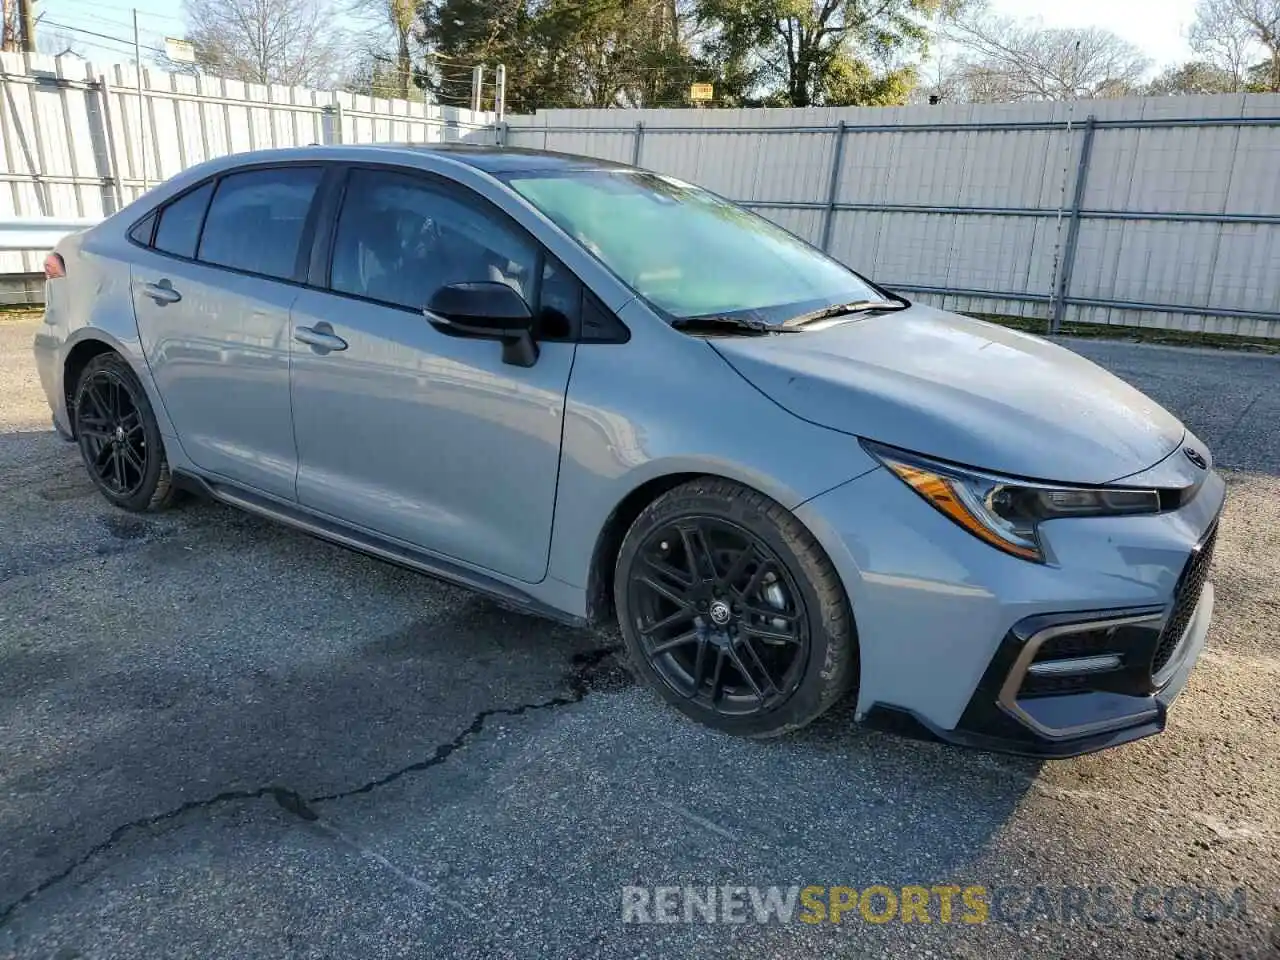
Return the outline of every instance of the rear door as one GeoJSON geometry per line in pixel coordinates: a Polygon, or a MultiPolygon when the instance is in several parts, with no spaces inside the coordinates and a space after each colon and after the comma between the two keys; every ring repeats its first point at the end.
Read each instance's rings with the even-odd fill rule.
{"type": "Polygon", "coordinates": [[[487,201],[462,186],[441,179],[385,168],[355,168],[349,172],[331,231],[331,257],[294,305],[293,410],[299,457],[297,489],[299,503],[417,547],[521,580],[536,582],[545,575],[558,471],[565,396],[575,349],[571,325],[581,300],[581,285],[529,235],[487,201]],[[447,336],[428,323],[422,309],[433,291],[450,282],[505,281],[523,295],[539,318],[539,358],[530,368],[503,363],[500,343],[447,336]]]}
{"type": "Polygon", "coordinates": [[[140,223],[130,237],[141,246],[132,268],[132,289],[141,342],[165,408],[176,429],[182,450],[200,469],[282,498],[294,499],[297,458],[293,437],[289,389],[290,309],[299,294],[309,213],[324,170],[319,166],[278,166],[229,172],[189,190],[158,211],[152,224],[140,223]]]}

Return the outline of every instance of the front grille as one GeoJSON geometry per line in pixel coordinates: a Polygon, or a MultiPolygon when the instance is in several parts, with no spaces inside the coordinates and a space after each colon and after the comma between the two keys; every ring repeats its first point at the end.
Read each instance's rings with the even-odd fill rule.
{"type": "Polygon", "coordinates": [[[1097,675],[1037,675],[1027,674],[1018,692],[1019,699],[1034,697],[1075,694],[1089,691],[1097,675]]]}
{"type": "Polygon", "coordinates": [[[1157,675],[1165,668],[1176,651],[1198,603],[1209,574],[1217,532],[1216,526],[1198,549],[1190,558],[1179,579],[1171,612],[1159,639],[1152,663],[1152,674],[1157,675]]]}
{"type": "Polygon", "coordinates": [[[1035,657],[1035,662],[1073,657],[1080,657],[1113,651],[1114,643],[1114,631],[1108,628],[1092,630],[1083,629],[1079,632],[1066,633],[1051,638],[1042,644],[1035,657]]]}

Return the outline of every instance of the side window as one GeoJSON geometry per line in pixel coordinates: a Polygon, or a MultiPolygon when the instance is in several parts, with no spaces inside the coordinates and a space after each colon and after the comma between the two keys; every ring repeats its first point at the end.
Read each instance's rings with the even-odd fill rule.
{"type": "Polygon", "coordinates": [[[231,174],[220,179],[206,218],[198,249],[198,259],[208,263],[235,268],[282,279],[291,279],[295,275],[300,245],[308,212],[323,172],[318,167],[282,167],[231,174]]]}
{"type": "Polygon", "coordinates": [[[538,249],[529,239],[476,204],[468,203],[452,192],[418,178],[386,171],[352,169],[335,231],[330,288],[419,311],[438,288],[454,282],[487,281],[505,282],[531,302],[536,290],[538,249]]]}
{"type": "Polygon", "coordinates": [[[131,240],[143,246],[150,246],[154,229],[158,216],[158,212],[153,212],[132,227],[128,235],[131,240]]]}
{"type": "Polygon", "coordinates": [[[152,245],[158,250],[178,256],[191,258],[195,256],[201,225],[215,185],[210,181],[183,195],[164,207],[160,213],[160,219],[152,245]]]}

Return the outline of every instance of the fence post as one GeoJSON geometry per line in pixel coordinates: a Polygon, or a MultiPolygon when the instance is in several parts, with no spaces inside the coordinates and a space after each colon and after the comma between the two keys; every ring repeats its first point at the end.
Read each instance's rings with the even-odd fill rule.
{"type": "Polygon", "coordinates": [[[121,179],[121,167],[117,154],[111,106],[111,90],[107,77],[104,73],[98,75],[98,89],[100,104],[100,114],[104,137],[104,149],[107,169],[106,174],[111,181],[116,211],[125,206],[123,186],[121,179]]]}
{"type": "Polygon", "coordinates": [[[639,166],[641,160],[644,131],[644,122],[638,121],[635,125],[635,129],[632,153],[632,166],[639,166]]]}
{"type": "Polygon", "coordinates": [[[481,110],[484,68],[482,64],[477,64],[473,67],[472,76],[471,99],[470,108],[473,113],[477,113],[481,110]]]}
{"type": "Polygon", "coordinates": [[[501,123],[505,118],[505,105],[506,71],[505,64],[500,63],[496,66],[495,77],[494,111],[496,115],[496,122],[501,123]]]}
{"type": "Polygon", "coordinates": [[[1051,301],[1050,333],[1055,334],[1060,332],[1067,305],[1066,300],[1069,293],[1080,228],[1081,214],[1086,188],[1096,124],[1096,116],[1090,114],[1085,121],[1071,207],[1069,215],[1067,235],[1063,247],[1059,268],[1051,301]]]}
{"type": "Polygon", "coordinates": [[[343,107],[337,90],[332,93],[333,103],[322,107],[321,121],[322,142],[326,145],[341,144],[343,140],[343,107]]]}
{"type": "Polygon", "coordinates": [[[821,248],[824,252],[828,252],[836,213],[836,202],[843,159],[843,153],[846,134],[846,121],[841,119],[835,134],[825,213],[822,231],[821,248]]]}

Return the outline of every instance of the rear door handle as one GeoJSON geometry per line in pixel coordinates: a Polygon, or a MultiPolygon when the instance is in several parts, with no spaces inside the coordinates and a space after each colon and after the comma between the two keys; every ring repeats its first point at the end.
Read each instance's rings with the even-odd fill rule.
{"type": "Polygon", "coordinates": [[[316,327],[299,326],[295,328],[295,339],[300,342],[308,344],[320,352],[339,351],[347,349],[348,345],[346,341],[332,332],[332,328],[327,324],[317,324],[316,327]]]}
{"type": "Polygon", "coordinates": [[[168,279],[162,279],[156,282],[143,284],[143,293],[160,305],[177,302],[182,299],[181,295],[172,285],[168,279]]]}

